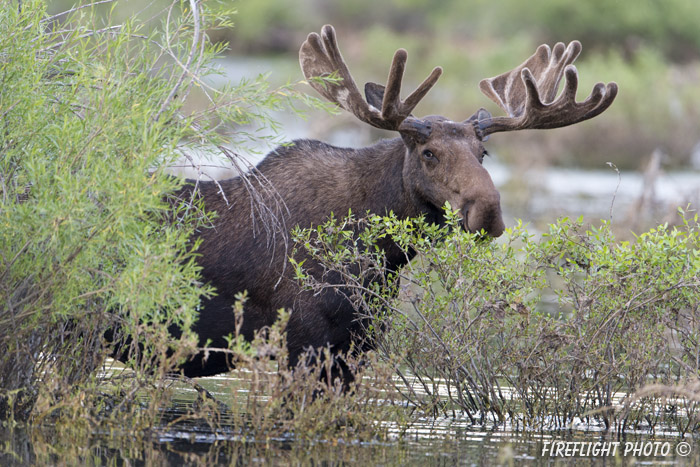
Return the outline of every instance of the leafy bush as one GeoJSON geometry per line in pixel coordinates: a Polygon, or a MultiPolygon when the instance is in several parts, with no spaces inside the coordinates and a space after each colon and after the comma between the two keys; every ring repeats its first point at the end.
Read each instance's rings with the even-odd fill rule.
{"type": "Polygon", "coordinates": [[[698,302],[700,298],[700,230],[695,217],[678,228],[659,227],[637,237],[635,242],[617,242],[608,224],[586,230],[580,221],[561,220],[537,241],[520,225],[508,230],[499,242],[486,242],[461,230],[457,219],[449,214],[445,226],[428,225],[420,219],[400,220],[392,216],[332,221],[316,229],[296,232],[296,242],[328,271],[341,274],[343,284],[328,284],[306,275],[302,265],[296,265],[298,277],[311,289],[341,286],[360,314],[374,318],[371,328],[379,354],[393,361],[400,356],[396,369],[404,384],[398,387],[406,399],[432,413],[461,409],[478,423],[490,420],[537,427],[565,427],[575,421],[597,419],[609,427],[652,426],[664,417],[695,432],[700,426],[700,416],[692,405],[678,404],[676,412],[662,411],[660,400],[649,396],[640,403],[632,394],[650,383],[669,384],[694,380],[698,370],[698,302]],[[416,258],[399,272],[386,271],[377,239],[392,238],[407,255],[416,254],[416,258]],[[541,298],[548,289],[558,297],[557,306],[548,306],[541,298]],[[367,278],[388,278],[369,285],[367,278]]]}
{"type": "Polygon", "coordinates": [[[229,25],[229,11],[192,2],[173,3],[163,13],[163,30],[148,31],[134,19],[100,28],[92,8],[78,7],[67,14],[47,16],[42,2],[32,1],[1,9],[0,18],[0,278],[0,418],[61,414],[85,422],[85,408],[97,419],[105,406],[99,399],[96,385],[102,376],[94,371],[104,360],[103,336],[108,329],[140,350],[141,359],[131,362],[137,376],[121,380],[116,406],[135,404],[134,393],[156,387],[152,383],[196,350],[197,340],[190,330],[200,298],[213,290],[200,282],[190,235],[195,227],[205,225],[211,214],[169,203],[168,198],[183,182],[167,174],[167,167],[185,156],[204,152],[236,156],[218,130],[246,123],[254,129],[271,124],[268,111],[285,106],[299,95],[291,86],[272,90],[262,78],[219,90],[210,89],[201,78],[213,72],[212,60],[223,48],[206,41],[205,29],[229,25]],[[206,106],[182,107],[195,88],[205,95],[206,106]],[[176,340],[167,330],[174,325],[184,331],[176,340]]]}

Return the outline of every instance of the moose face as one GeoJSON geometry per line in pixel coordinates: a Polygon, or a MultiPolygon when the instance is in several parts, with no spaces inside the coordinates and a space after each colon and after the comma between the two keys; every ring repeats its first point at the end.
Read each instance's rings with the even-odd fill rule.
{"type": "Polygon", "coordinates": [[[447,201],[452,208],[460,213],[465,231],[476,233],[483,231],[490,236],[497,237],[503,233],[505,227],[502,217],[500,202],[500,196],[493,183],[490,176],[482,164],[486,151],[475,127],[471,121],[460,123],[450,121],[442,117],[426,117],[423,121],[430,126],[430,132],[402,131],[401,135],[407,147],[403,175],[404,185],[416,203],[440,211],[447,201]]]}

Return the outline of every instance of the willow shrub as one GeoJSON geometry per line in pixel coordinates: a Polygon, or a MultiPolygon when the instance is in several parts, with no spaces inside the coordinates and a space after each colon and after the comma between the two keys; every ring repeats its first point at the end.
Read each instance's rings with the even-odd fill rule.
{"type": "MultiPolygon", "coordinates": [[[[297,245],[350,287],[344,289],[360,314],[375,317],[371,329],[379,354],[394,362],[401,381],[397,388],[409,401],[432,413],[462,410],[476,423],[508,421],[516,426],[564,427],[573,422],[595,421],[619,429],[642,425],[653,426],[661,420],[682,424],[690,431],[700,427],[692,397],[669,412],[661,399],[648,394],[640,399],[633,394],[650,383],[677,384],[694,380],[699,369],[700,233],[696,217],[679,227],[662,226],[641,235],[632,242],[616,241],[609,224],[585,229],[581,221],[560,220],[538,239],[520,224],[508,230],[499,241],[485,241],[460,229],[457,217],[449,215],[445,226],[428,225],[420,219],[400,220],[392,216],[332,220],[316,229],[295,231],[297,245]],[[392,238],[407,255],[417,254],[400,272],[385,274],[382,251],[375,245],[378,239],[392,238]]],[[[302,264],[295,265],[299,279],[312,290],[336,285],[306,274],[302,264]]]]}
{"type": "Polygon", "coordinates": [[[41,1],[12,2],[0,14],[0,418],[24,418],[59,414],[80,423],[98,420],[111,413],[117,419],[130,411],[142,389],[153,390],[142,416],[154,415],[158,402],[156,381],[196,349],[197,341],[190,330],[200,297],[213,292],[199,281],[199,269],[194,260],[196,245],[188,240],[195,227],[205,225],[210,216],[199,209],[180,209],[166,201],[182,182],[165,171],[177,159],[206,152],[235,156],[226,137],[237,124],[248,124],[248,134],[271,123],[269,111],[284,108],[299,96],[291,85],[271,90],[263,78],[212,90],[201,77],[216,72],[212,61],[224,47],[209,43],[204,31],[229,25],[230,13],[215,2],[173,2],[146,26],[135,19],[113,25],[111,17],[97,16],[91,5],[49,18],[41,1]],[[105,358],[103,335],[110,329],[142,349],[143,359],[129,363],[134,375],[106,385],[97,369],[105,358]],[[202,98],[186,112],[183,103],[196,92],[202,98]],[[185,331],[176,340],[167,331],[174,324],[185,331]],[[115,395],[112,401],[102,398],[106,392],[115,395]]]}

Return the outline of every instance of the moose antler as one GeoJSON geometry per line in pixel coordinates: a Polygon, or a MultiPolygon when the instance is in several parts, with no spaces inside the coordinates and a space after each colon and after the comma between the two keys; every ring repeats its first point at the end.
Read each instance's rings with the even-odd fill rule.
{"type": "Polygon", "coordinates": [[[491,133],[524,129],[549,129],[571,125],[596,116],[608,108],[616,97],[618,88],[616,83],[612,82],[606,86],[602,83],[597,83],[593,88],[592,92],[583,102],[577,103],[575,99],[578,85],[578,73],[573,63],[583,49],[579,41],[572,41],[567,47],[562,43],[557,43],[551,51],[548,45],[540,45],[536,52],[517,68],[501,75],[480,81],[480,90],[508,113],[508,117],[492,117],[478,123],[485,137],[491,133]],[[566,75],[566,83],[563,91],[557,99],[556,96],[562,75],[566,75]]]}
{"type": "Polygon", "coordinates": [[[325,25],[322,29],[321,36],[315,33],[309,34],[306,41],[302,44],[299,57],[302,70],[310,85],[325,98],[355,115],[360,120],[378,128],[397,131],[414,128],[421,125],[422,121],[411,116],[412,110],[435,84],[443,71],[437,66],[430,74],[405,100],[401,101],[400,96],[401,85],[408,53],[403,49],[396,50],[385,87],[371,83],[366,84],[366,93],[371,101],[370,94],[381,100],[381,110],[364,99],[347,67],[338,47],[334,28],[330,25],[325,25]],[[328,76],[336,72],[343,82],[337,85],[326,85],[312,78],[328,76]]]}

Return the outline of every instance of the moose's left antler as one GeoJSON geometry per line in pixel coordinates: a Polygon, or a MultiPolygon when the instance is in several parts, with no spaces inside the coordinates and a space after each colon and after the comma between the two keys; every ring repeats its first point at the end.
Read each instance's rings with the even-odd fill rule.
{"type": "Polygon", "coordinates": [[[557,43],[551,51],[548,45],[541,45],[534,54],[518,67],[513,70],[495,77],[482,80],[479,87],[482,91],[508,113],[508,117],[493,117],[478,121],[484,137],[491,133],[524,129],[549,129],[571,125],[596,116],[608,108],[616,97],[618,89],[617,84],[613,82],[606,85],[597,82],[588,98],[578,104],[575,100],[578,83],[578,73],[573,63],[583,49],[579,41],[572,41],[567,47],[562,43],[557,43]],[[555,98],[562,75],[566,75],[566,83],[560,96],[555,98]]]}

